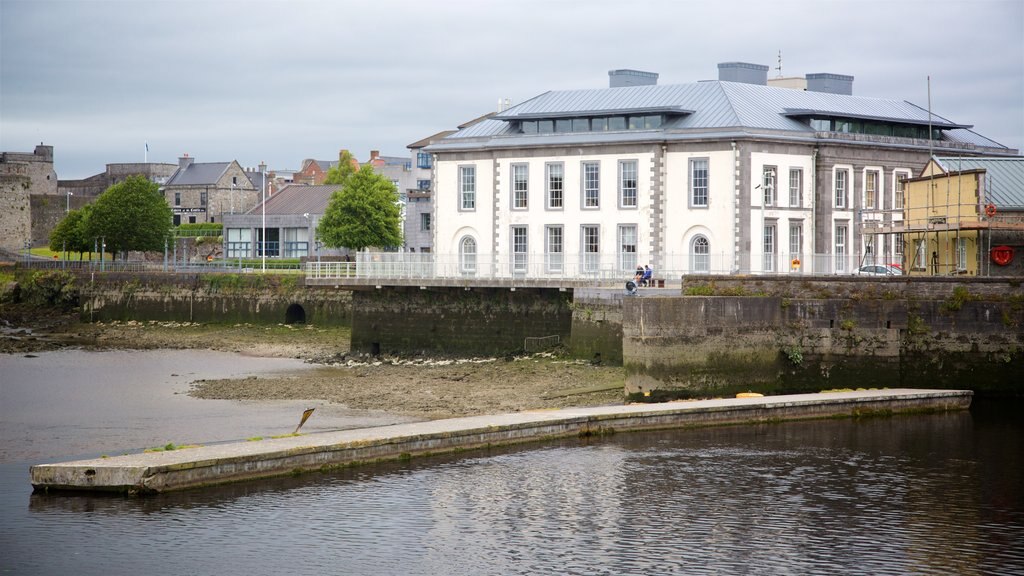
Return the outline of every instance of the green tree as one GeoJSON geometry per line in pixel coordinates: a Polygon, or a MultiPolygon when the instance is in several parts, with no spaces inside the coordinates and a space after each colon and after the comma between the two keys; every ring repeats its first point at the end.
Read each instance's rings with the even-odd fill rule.
{"type": "Polygon", "coordinates": [[[163,249],[172,227],[172,211],[160,193],[158,185],[141,176],[132,176],[110,187],[93,203],[91,212],[86,221],[87,238],[103,237],[105,241],[107,249],[115,254],[131,250],[146,251],[157,251],[163,249]]]}
{"type": "Polygon", "coordinates": [[[70,211],[57,225],[50,235],[49,249],[55,252],[66,251],[80,253],[80,260],[83,253],[92,251],[93,246],[87,232],[87,222],[92,206],[87,205],[80,209],[70,211]]]}
{"type": "Polygon", "coordinates": [[[335,184],[344,186],[347,182],[358,170],[358,165],[349,151],[343,150],[339,156],[339,164],[328,169],[324,182],[324,184],[335,184]]]}
{"type": "Polygon", "coordinates": [[[374,172],[371,166],[367,164],[351,176],[343,188],[333,193],[324,214],[317,228],[317,237],[328,247],[346,247],[357,251],[369,247],[389,247],[401,245],[402,239],[400,224],[400,208],[396,189],[388,179],[374,172]]]}

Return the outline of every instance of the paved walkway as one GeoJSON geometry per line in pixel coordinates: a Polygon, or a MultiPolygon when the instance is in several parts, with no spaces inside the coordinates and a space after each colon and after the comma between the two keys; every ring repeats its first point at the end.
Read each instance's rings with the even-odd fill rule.
{"type": "Polygon", "coordinates": [[[532,411],[429,421],[214,445],[163,452],[143,453],[104,458],[33,466],[30,471],[32,483],[37,491],[103,491],[146,493],[184,489],[360,463],[562,437],[624,431],[763,422],[882,413],[964,409],[970,406],[972,391],[894,389],[747,398],[736,398],[532,411]]]}

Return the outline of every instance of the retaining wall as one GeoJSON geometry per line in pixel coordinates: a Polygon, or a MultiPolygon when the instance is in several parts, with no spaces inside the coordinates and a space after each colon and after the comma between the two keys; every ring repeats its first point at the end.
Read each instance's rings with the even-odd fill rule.
{"type": "Polygon", "coordinates": [[[988,392],[1024,394],[1024,294],[1016,281],[985,279],[968,282],[941,280],[925,282],[831,279],[814,280],[716,279],[684,279],[684,291],[701,292],[712,284],[716,293],[750,295],[688,296],[625,299],[623,307],[623,352],[628,394],[652,394],[656,397],[714,396],[749,390],[772,393],[787,393],[835,388],[860,388],[898,385],[908,387],[966,388],[988,392]]]}

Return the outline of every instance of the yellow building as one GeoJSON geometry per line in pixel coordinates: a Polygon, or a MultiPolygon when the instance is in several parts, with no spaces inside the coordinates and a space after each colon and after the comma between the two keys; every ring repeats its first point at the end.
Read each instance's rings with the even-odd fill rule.
{"type": "Polygon", "coordinates": [[[903,272],[912,275],[973,275],[988,276],[1021,275],[1024,243],[1024,158],[936,158],[928,163],[920,176],[904,181],[904,215],[901,229],[904,248],[903,272]]]}

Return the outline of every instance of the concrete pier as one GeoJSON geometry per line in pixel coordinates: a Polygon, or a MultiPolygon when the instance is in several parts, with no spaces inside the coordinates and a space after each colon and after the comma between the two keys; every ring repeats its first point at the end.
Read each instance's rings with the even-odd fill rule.
{"type": "Polygon", "coordinates": [[[766,422],[833,417],[967,409],[971,403],[972,391],[893,389],[746,398],[737,398],[536,411],[441,420],[196,447],[172,451],[132,454],[105,458],[31,466],[31,482],[37,492],[64,491],[99,491],[141,494],[178,490],[384,460],[580,435],[597,435],[615,432],[766,422]]]}

